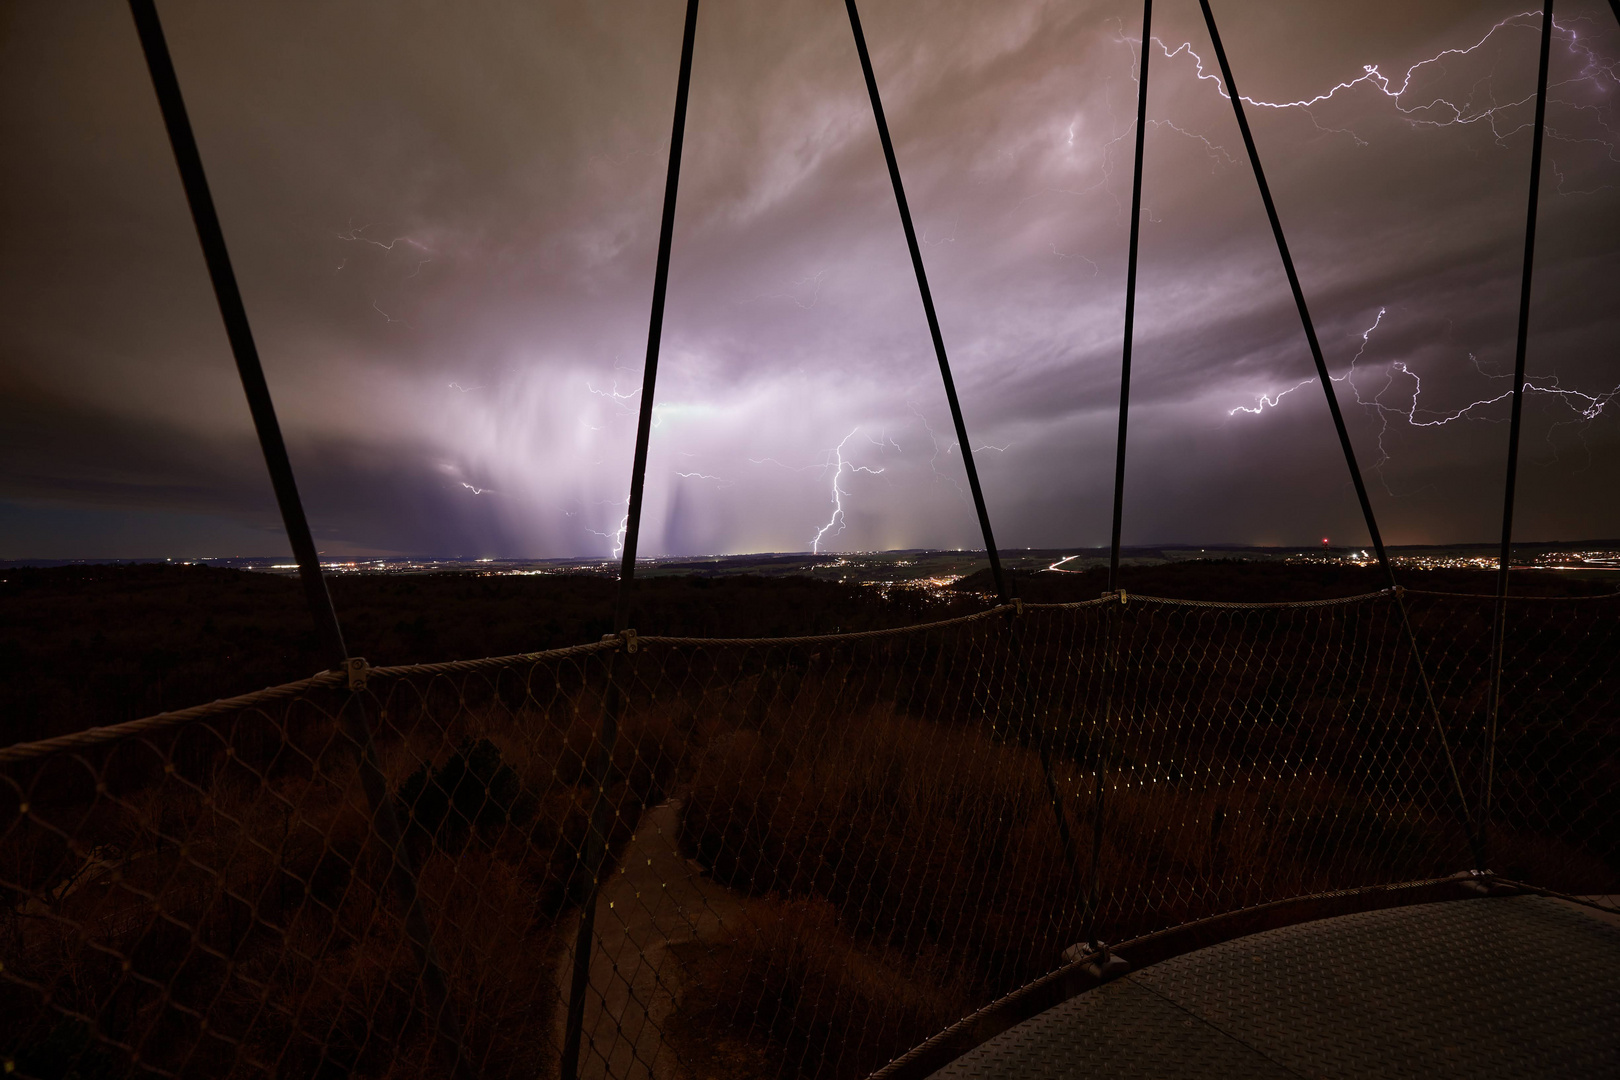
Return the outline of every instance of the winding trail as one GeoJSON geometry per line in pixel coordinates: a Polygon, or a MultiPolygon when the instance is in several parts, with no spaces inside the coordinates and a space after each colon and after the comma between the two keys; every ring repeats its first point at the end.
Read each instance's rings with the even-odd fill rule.
{"type": "MultiPolygon", "coordinates": [[[[708,879],[679,853],[677,839],[681,801],[673,799],[644,811],[614,873],[602,889],[597,914],[579,1067],[580,1080],[675,1080],[680,1074],[674,1054],[662,1038],[662,1028],[680,998],[680,963],[669,954],[669,946],[687,942],[714,940],[723,922],[732,925],[741,914],[741,903],[733,893],[708,879]]],[[[558,978],[565,997],[559,1004],[556,1036],[560,1046],[574,951],[570,945],[559,959],[558,978]]],[[[574,931],[569,928],[566,940],[573,941],[574,931]]]]}

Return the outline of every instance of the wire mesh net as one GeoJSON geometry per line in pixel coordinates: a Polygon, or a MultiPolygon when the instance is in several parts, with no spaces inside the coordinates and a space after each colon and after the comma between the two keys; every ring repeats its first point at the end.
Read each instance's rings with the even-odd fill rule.
{"type": "MultiPolygon", "coordinates": [[[[546,1076],[574,1066],[579,1076],[862,1076],[973,1010],[1060,966],[1071,945],[1118,940],[1253,904],[1321,891],[1444,876],[1472,865],[1469,820],[1483,794],[1491,598],[1408,594],[1407,604],[1444,727],[1437,726],[1392,593],[1307,605],[1212,605],[1144,598],[1010,608],[905,631],[773,640],[623,639],[532,656],[369,671],[358,690],[338,673],[166,717],[0,751],[0,1057],[18,1076],[546,1076]]],[[[1487,844],[1498,873],[1614,906],[1620,883],[1616,598],[1512,602],[1487,844]]]]}

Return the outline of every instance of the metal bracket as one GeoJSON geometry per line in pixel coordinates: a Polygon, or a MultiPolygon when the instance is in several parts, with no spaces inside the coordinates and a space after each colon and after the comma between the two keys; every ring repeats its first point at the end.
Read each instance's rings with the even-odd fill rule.
{"type": "Polygon", "coordinates": [[[346,674],[348,689],[352,692],[359,692],[366,689],[370,668],[366,660],[361,657],[351,657],[345,660],[343,670],[346,674]]]}
{"type": "Polygon", "coordinates": [[[636,629],[627,629],[616,634],[604,634],[601,640],[607,642],[618,640],[622,641],[627,652],[633,654],[637,652],[639,647],[636,629]]]}
{"type": "Polygon", "coordinates": [[[1024,615],[1024,605],[1022,599],[1014,597],[1012,602],[1014,609],[1014,614],[1020,616],[1024,615]]]}
{"type": "Polygon", "coordinates": [[[1124,958],[1111,953],[1107,953],[1096,961],[1086,966],[1085,970],[1090,974],[1101,981],[1108,981],[1125,974],[1131,969],[1131,964],[1124,958]]]}
{"type": "Polygon", "coordinates": [[[1128,960],[1111,952],[1106,944],[1101,942],[1079,942],[1064,949],[1060,957],[1064,964],[1076,964],[1089,957],[1091,961],[1080,968],[1099,982],[1109,981],[1126,973],[1132,968],[1128,960]]]}

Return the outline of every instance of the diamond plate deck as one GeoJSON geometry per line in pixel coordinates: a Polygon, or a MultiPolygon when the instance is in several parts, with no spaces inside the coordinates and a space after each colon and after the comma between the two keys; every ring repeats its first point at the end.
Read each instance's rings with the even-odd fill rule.
{"type": "Polygon", "coordinates": [[[1553,899],[1521,896],[1430,904],[1360,913],[1267,931],[1167,960],[1069,1000],[999,1035],[934,1074],[937,1080],[977,1078],[1320,1077],[1620,1077],[1620,927],[1553,899]]]}

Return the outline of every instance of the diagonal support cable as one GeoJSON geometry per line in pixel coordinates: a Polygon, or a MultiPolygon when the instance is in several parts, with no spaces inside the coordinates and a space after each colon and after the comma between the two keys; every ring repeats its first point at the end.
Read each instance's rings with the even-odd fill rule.
{"type": "Polygon", "coordinates": [[[153,0],[128,0],[139,35],[222,318],[260,444],[324,657],[336,670],[348,659],[341,630],[326,586],[269,391],[172,62],[153,0]]]}
{"type": "Polygon", "coordinates": [[[685,128],[698,7],[698,0],[688,0],[683,32],[683,40],[662,215],[639,414],[614,625],[616,633],[630,627],[632,585],[639,540],[645,478],[667,290],[669,266],[685,128]]]}
{"type": "Polygon", "coordinates": [[[417,957],[430,1023],[434,1025],[454,1077],[466,1071],[459,1029],[441,965],[435,954],[410,852],[403,844],[392,798],[380,768],[364,704],[364,660],[349,657],[324,578],[230,258],[172,60],[153,0],[128,0],[223,321],[304,590],[324,656],[335,669],[350,671],[351,698],[340,711],[341,728],[358,750],[360,779],[373,817],[373,829],[390,856],[390,882],[405,913],[404,928],[417,957]]]}
{"type": "Polygon", "coordinates": [[[1113,592],[1118,590],[1131,371],[1135,317],[1140,229],[1140,219],[1151,37],[1152,0],[1144,0],[1134,163],[1131,222],[1130,226],[1116,456],[1108,591],[1113,592]]]}
{"type": "Polygon", "coordinates": [[[614,628],[627,645],[609,655],[601,721],[588,765],[590,783],[596,788],[585,845],[584,866],[587,894],[583,904],[575,942],[560,1071],[563,1080],[574,1080],[578,1075],[597,906],[614,810],[607,794],[624,699],[618,680],[625,662],[620,654],[635,651],[634,632],[630,628],[632,595],[657,373],[667,292],[668,276],[698,11],[698,0],[688,0],[685,20],[660,233],[624,543],[616,602],[614,628]]]}
{"type": "MultiPolygon", "coordinates": [[[[846,8],[917,282],[984,542],[999,603],[1012,605],[1012,593],[1000,559],[941,332],[920,249],[855,0],[846,0],[846,8]]],[[[1024,663],[1018,617],[1014,614],[1009,625],[1017,690],[1018,711],[1024,716],[1026,730],[1035,740],[1059,836],[1070,867],[1077,867],[1078,860],[1061,793],[1053,773],[1052,732],[1040,720],[1024,663]]]]}
{"type": "Polygon", "coordinates": [[[1112,716],[1124,655],[1124,595],[1118,591],[1130,388],[1139,254],[1141,197],[1145,152],[1145,132],[1151,49],[1152,0],[1144,0],[1141,42],[1132,199],[1127,274],[1108,587],[1121,601],[1119,610],[1111,610],[1107,620],[1105,662],[1108,682],[1101,724],[1097,726],[1094,751],[1093,827],[1090,882],[1085,939],[1099,950],[1103,947],[1097,929],[1100,919],[1100,861],[1104,829],[1104,804],[1108,738],[1107,725],[1112,716]]]}
{"type": "Polygon", "coordinates": [[[1377,558],[1386,575],[1417,670],[1423,690],[1460,803],[1465,830],[1477,864],[1483,863],[1480,835],[1446,732],[1404,601],[1404,591],[1397,582],[1372,507],[1322,351],[1243,106],[1208,0],[1200,0],[1203,15],[1262,199],[1352,481],[1377,558]]]}
{"type": "Polygon", "coordinates": [[[1540,46],[1536,106],[1533,133],[1513,389],[1501,535],[1491,645],[1484,777],[1478,814],[1482,849],[1487,845],[1484,836],[1491,812],[1495,754],[1501,702],[1501,683],[1505,649],[1507,597],[1521,425],[1537,221],[1550,58],[1553,0],[1545,0],[1540,46]]]}
{"type": "Polygon", "coordinates": [[[1008,603],[1011,595],[1005,578],[957,394],[897,161],[855,1],[846,0],[846,6],[912,262],[954,426],[987,552],[999,602],[1008,603]]]}

